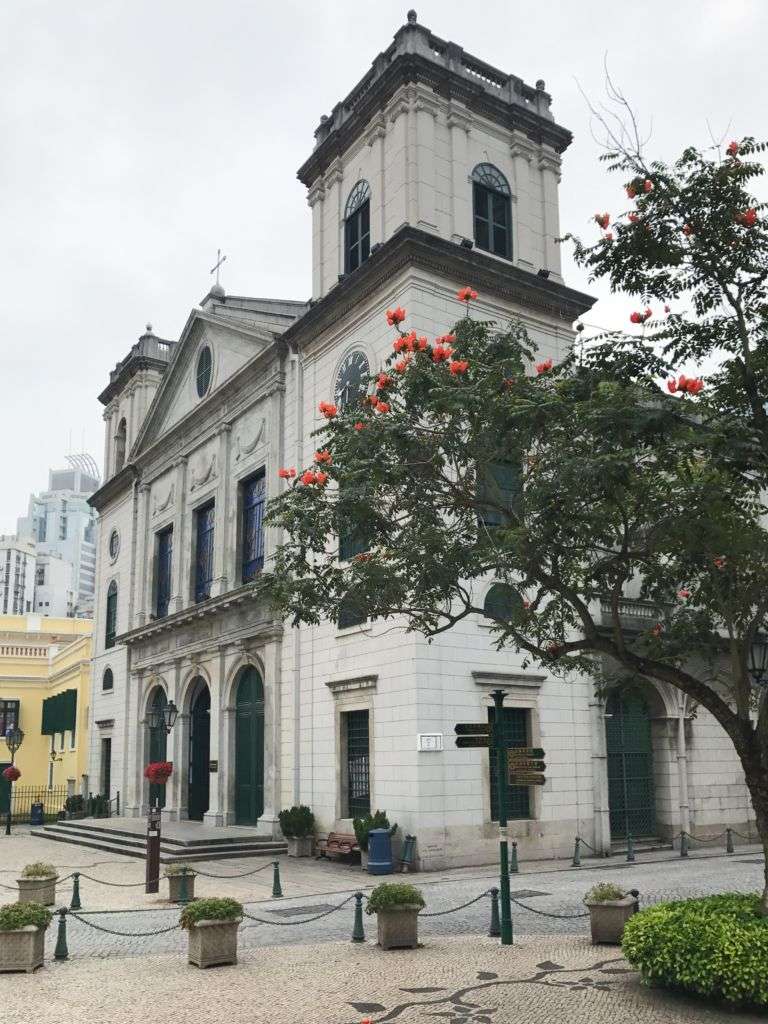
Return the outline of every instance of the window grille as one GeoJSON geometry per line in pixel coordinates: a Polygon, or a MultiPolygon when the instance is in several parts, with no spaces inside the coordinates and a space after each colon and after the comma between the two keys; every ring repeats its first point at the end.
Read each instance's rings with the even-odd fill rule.
{"type": "Polygon", "coordinates": [[[501,257],[511,258],[511,194],[508,182],[502,173],[490,163],[476,165],[472,175],[473,190],[474,240],[477,247],[501,257]]]}
{"type": "MultiPolygon", "coordinates": [[[[525,747],[529,745],[529,713],[528,709],[512,708],[503,708],[502,726],[504,742],[508,747],[525,747]]],[[[506,785],[506,806],[508,819],[527,819],[531,817],[530,804],[530,787],[506,785]]],[[[497,755],[492,745],[490,751],[490,797],[491,817],[492,821],[498,821],[498,807],[497,790],[495,786],[497,755]]],[[[495,709],[488,708],[488,722],[493,726],[495,709]]]]}
{"type": "Polygon", "coordinates": [[[157,534],[157,574],[156,597],[156,617],[162,617],[167,616],[171,593],[171,578],[173,539],[172,526],[157,534]]]}
{"type": "Polygon", "coordinates": [[[195,601],[200,602],[206,600],[210,597],[214,565],[214,547],[215,507],[212,503],[197,511],[196,518],[197,531],[195,559],[195,601]]]}
{"type": "Polygon", "coordinates": [[[370,812],[370,755],[369,732],[369,713],[367,709],[346,712],[346,765],[347,801],[346,816],[352,818],[361,817],[370,812]]]}
{"type": "Polygon", "coordinates": [[[265,474],[262,469],[256,476],[242,484],[242,582],[247,582],[255,578],[264,567],[264,529],[263,522],[266,494],[265,474]]]}
{"type": "Polygon", "coordinates": [[[366,181],[360,180],[353,188],[348,199],[345,211],[345,273],[351,273],[367,260],[370,254],[370,187],[366,181]]]}
{"type": "Polygon", "coordinates": [[[110,648],[114,646],[116,637],[117,605],[117,601],[118,591],[116,582],[112,581],[109,586],[107,596],[106,607],[105,644],[105,648],[110,648]]]}

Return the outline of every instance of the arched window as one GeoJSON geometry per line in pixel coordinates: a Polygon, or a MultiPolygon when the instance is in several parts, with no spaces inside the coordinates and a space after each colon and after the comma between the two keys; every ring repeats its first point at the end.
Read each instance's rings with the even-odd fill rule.
{"type": "Polygon", "coordinates": [[[115,646],[117,617],[117,602],[118,590],[116,582],[113,580],[110,584],[107,592],[106,611],[105,638],[105,648],[110,648],[115,646]]]}
{"type": "Polygon", "coordinates": [[[102,679],[102,691],[109,691],[113,690],[114,686],[113,671],[108,667],[104,672],[102,679]]]}
{"type": "Polygon", "coordinates": [[[486,617],[499,622],[509,622],[514,616],[522,603],[518,593],[508,584],[500,583],[494,583],[490,588],[486,596],[483,608],[486,617]]]}
{"type": "Polygon", "coordinates": [[[506,178],[496,167],[488,163],[482,163],[476,166],[472,174],[473,190],[474,234],[475,244],[478,248],[506,258],[511,258],[511,191],[506,178]]]}
{"type": "Polygon", "coordinates": [[[369,258],[370,250],[370,187],[366,180],[359,180],[353,188],[348,198],[345,210],[345,274],[353,271],[369,258]]]}
{"type": "Polygon", "coordinates": [[[341,629],[349,628],[363,623],[368,619],[362,603],[357,595],[351,590],[343,599],[339,607],[338,618],[338,628],[341,629]]]}
{"type": "Polygon", "coordinates": [[[123,467],[125,462],[127,434],[127,426],[125,418],[120,421],[115,438],[115,473],[119,472],[123,467]]]}

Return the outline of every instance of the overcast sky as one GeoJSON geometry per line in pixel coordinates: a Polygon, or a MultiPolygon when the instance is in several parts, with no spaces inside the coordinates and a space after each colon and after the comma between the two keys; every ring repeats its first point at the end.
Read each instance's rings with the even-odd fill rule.
{"type": "MultiPolygon", "coordinates": [[[[159,336],[176,339],[190,311],[207,292],[218,246],[228,254],[221,283],[232,293],[305,299],[310,295],[310,212],[295,172],[310,152],[318,119],[348,92],[406,19],[407,2],[334,0],[329,3],[211,0],[3,0],[0,21],[0,319],[0,533],[13,531],[32,491],[46,488],[48,466],[61,465],[68,451],[89,451],[102,464],[103,426],[97,395],[149,320],[159,336]]],[[[421,0],[417,18],[439,36],[531,84],[544,78],[557,121],[572,130],[576,140],[565,156],[561,195],[561,229],[591,234],[588,220],[595,211],[622,207],[618,180],[609,184],[576,80],[597,100],[602,96],[602,62],[606,50],[613,74],[644,120],[654,122],[648,153],[669,159],[691,142],[709,144],[708,122],[714,135],[766,137],[768,5],[764,0],[604,0],[513,2],[509,0],[421,0]]],[[[596,287],[601,299],[587,320],[602,325],[625,324],[626,304],[596,287]]],[[[586,289],[587,283],[566,258],[566,281],[586,289]]]]}

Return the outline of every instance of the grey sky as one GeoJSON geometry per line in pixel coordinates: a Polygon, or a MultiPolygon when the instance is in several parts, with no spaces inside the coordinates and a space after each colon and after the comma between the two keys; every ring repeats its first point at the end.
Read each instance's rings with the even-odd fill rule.
{"type": "MultiPolygon", "coordinates": [[[[62,464],[70,443],[102,460],[103,426],[97,397],[111,369],[151,321],[159,336],[176,339],[191,308],[206,294],[218,245],[229,255],[221,281],[229,292],[303,299],[310,295],[310,212],[294,172],[310,152],[319,118],[347,93],[405,20],[407,0],[333,0],[328,4],[226,0],[4,0],[0,28],[0,275],[5,290],[0,307],[0,532],[13,532],[31,491],[46,487],[48,465],[62,464]]],[[[525,4],[505,0],[424,0],[416,5],[420,22],[484,60],[531,83],[544,77],[557,121],[574,131],[575,142],[566,155],[561,190],[561,228],[592,234],[588,220],[597,209],[617,212],[625,207],[618,180],[609,181],[589,131],[589,115],[574,78],[594,97],[602,94],[602,60],[607,50],[612,72],[646,123],[654,118],[649,153],[670,158],[691,142],[708,143],[707,119],[716,136],[766,135],[767,89],[764,67],[768,6],[763,0],[540,1],[525,4]]],[[[598,303],[588,322],[624,325],[628,302],[610,297],[598,303]]],[[[566,258],[566,280],[579,288],[587,284],[566,258]]]]}

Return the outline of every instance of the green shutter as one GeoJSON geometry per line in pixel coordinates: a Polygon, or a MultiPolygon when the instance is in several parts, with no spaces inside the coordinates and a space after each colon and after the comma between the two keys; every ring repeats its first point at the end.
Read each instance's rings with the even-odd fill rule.
{"type": "Polygon", "coordinates": [[[63,692],[43,701],[42,712],[41,735],[52,735],[69,731],[74,731],[76,727],[77,697],[77,691],[73,689],[63,692]]]}

